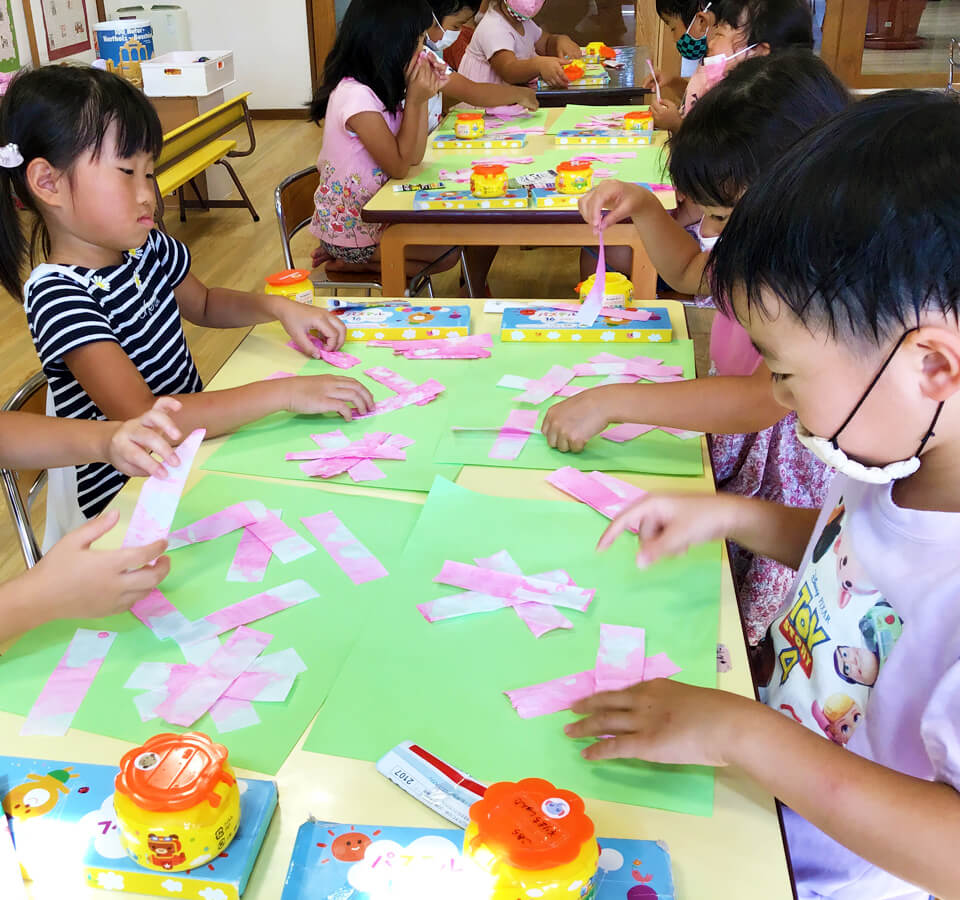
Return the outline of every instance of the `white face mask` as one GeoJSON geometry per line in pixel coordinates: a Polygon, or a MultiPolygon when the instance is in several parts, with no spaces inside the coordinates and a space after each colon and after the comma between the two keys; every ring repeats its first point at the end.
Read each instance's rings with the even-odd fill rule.
{"type": "Polygon", "coordinates": [[[689,79],[700,66],[700,60],[681,58],[681,78],[689,79]]]}
{"type": "Polygon", "coordinates": [[[928,430],[922,439],[915,454],[908,459],[892,462],[882,467],[868,466],[850,458],[839,446],[838,439],[840,434],[850,423],[863,404],[908,335],[917,329],[911,329],[901,337],[848,417],[830,439],[815,436],[797,420],[795,427],[798,440],[821,461],[854,480],[871,484],[886,484],[892,481],[905,478],[915,473],[920,467],[920,456],[929,439],[934,436],[934,430],[943,407],[943,402],[939,403],[928,430]]]}
{"type": "Polygon", "coordinates": [[[700,247],[702,252],[712,252],[720,236],[716,235],[711,237],[703,237],[702,232],[703,221],[702,218],[697,227],[697,235],[700,247]]]}
{"type": "MultiPolygon", "coordinates": [[[[460,30],[443,30],[443,35],[439,40],[433,41],[428,37],[426,43],[436,52],[441,53],[455,43],[460,35],[460,30]]],[[[442,28],[442,24],[437,19],[434,14],[434,21],[438,27],[442,28]]]]}

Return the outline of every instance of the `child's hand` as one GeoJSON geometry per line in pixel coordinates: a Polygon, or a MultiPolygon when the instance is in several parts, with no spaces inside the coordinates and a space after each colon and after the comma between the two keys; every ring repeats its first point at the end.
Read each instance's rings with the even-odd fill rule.
{"type": "Polygon", "coordinates": [[[675,132],[681,127],[683,120],[680,114],[678,105],[670,99],[660,99],[651,98],[650,106],[655,128],[675,132]]]}
{"type": "Polygon", "coordinates": [[[558,57],[570,59],[578,59],[582,58],[582,49],[577,42],[566,35],[557,35],[555,43],[556,53],[558,57]]]}
{"type": "Polygon", "coordinates": [[[183,435],[168,415],[181,410],[181,402],[169,397],[164,397],[156,400],[152,408],[140,417],[119,423],[109,423],[115,426],[102,457],[115,468],[128,475],[138,477],[157,476],[164,479],[168,474],[164,466],[149,454],[156,453],[163,461],[172,466],[179,465],[179,459],[168,441],[177,443],[183,435]]]}
{"type": "Polygon", "coordinates": [[[374,404],[373,398],[368,389],[355,379],[344,376],[322,375],[324,376],[305,376],[282,379],[283,386],[289,390],[286,408],[291,413],[313,415],[328,412],[336,412],[347,421],[351,420],[354,412],[362,414],[368,413],[374,404]]]}
{"type": "Polygon", "coordinates": [[[695,687],[668,679],[661,678],[638,684],[621,691],[601,693],[577,702],[571,711],[587,717],[565,726],[564,731],[570,738],[605,737],[582,750],[582,757],[592,760],[630,758],[665,764],[728,766],[727,752],[740,714],[751,701],[724,691],[695,687]]]}
{"type": "Polygon", "coordinates": [[[319,358],[319,353],[310,339],[311,332],[316,331],[322,337],[325,349],[332,351],[342,347],[346,334],[345,327],[340,317],[322,309],[293,301],[289,301],[281,305],[277,313],[278,320],[303,353],[314,358],[319,358]]]}
{"type": "Polygon", "coordinates": [[[663,80],[660,72],[655,70],[653,73],[647,75],[641,86],[644,89],[649,91],[654,90],[656,85],[663,86],[663,80]]]}
{"type": "Polygon", "coordinates": [[[166,547],[166,541],[156,541],[146,546],[100,551],[91,549],[91,545],[115,526],[119,516],[118,510],[110,510],[69,533],[54,545],[31,572],[43,584],[42,595],[50,598],[50,618],[98,618],[124,612],[164,580],[170,569],[169,557],[160,557],[166,547]]]}
{"type": "Polygon", "coordinates": [[[640,211],[647,199],[654,196],[642,186],[611,179],[602,182],[595,188],[580,198],[579,209],[585,222],[593,227],[594,231],[599,233],[612,225],[631,217],[640,211]]]}
{"type": "Polygon", "coordinates": [[[541,430],[545,436],[550,447],[566,452],[580,453],[589,439],[603,431],[611,421],[608,414],[609,404],[605,403],[605,397],[609,395],[607,387],[596,387],[566,399],[550,407],[545,415],[541,430]]]}
{"type": "Polygon", "coordinates": [[[533,89],[526,87],[515,87],[514,92],[513,103],[523,106],[527,110],[534,112],[539,109],[539,101],[537,100],[536,93],[533,89]]]}
{"type": "Polygon", "coordinates": [[[701,495],[700,494],[649,495],[628,507],[610,523],[599,540],[596,550],[603,551],[609,548],[617,537],[627,529],[636,531],[641,545],[636,560],[638,568],[645,568],[662,558],[681,555],[694,545],[724,538],[735,530],[744,499],[730,494],[701,495]]]}
{"type": "Polygon", "coordinates": [[[408,70],[407,81],[406,100],[407,104],[425,104],[442,89],[442,83],[434,68],[422,55],[416,59],[408,70]]]}
{"type": "Polygon", "coordinates": [[[569,81],[564,71],[565,62],[561,59],[553,57],[540,57],[539,68],[541,78],[549,85],[556,88],[564,88],[569,86],[569,81]]]}

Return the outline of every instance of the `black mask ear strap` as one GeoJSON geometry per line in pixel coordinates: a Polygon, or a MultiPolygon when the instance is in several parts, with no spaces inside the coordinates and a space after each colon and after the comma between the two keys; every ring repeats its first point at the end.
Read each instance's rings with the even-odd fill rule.
{"type": "Polygon", "coordinates": [[[919,457],[922,453],[925,446],[930,439],[935,436],[935,428],[944,406],[944,401],[941,401],[938,406],[927,432],[920,443],[915,455],[919,457]]]}
{"type": "MultiPolygon", "coordinates": [[[[848,426],[860,409],[908,336],[918,329],[912,328],[904,333],[898,341],[862,395],[860,399],[848,416],[830,439],[831,443],[835,449],[839,449],[838,439],[843,430],[848,426]]],[[[924,439],[924,444],[930,438],[931,432],[924,439]]],[[[938,410],[937,417],[940,415],[938,410]]]]}

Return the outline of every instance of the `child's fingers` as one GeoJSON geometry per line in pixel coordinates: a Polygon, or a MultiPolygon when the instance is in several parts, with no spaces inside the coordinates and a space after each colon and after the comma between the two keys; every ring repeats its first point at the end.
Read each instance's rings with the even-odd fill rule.
{"type": "Polygon", "coordinates": [[[119,466],[125,473],[134,477],[148,477],[155,476],[162,479],[168,476],[167,469],[146,450],[141,445],[145,441],[138,441],[130,445],[123,458],[123,467],[119,466]]]}
{"type": "Polygon", "coordinates": [[[615,737],[597,741],[581,751],[581,757],[590,760],[600,760],[634,758],[644,758],[641,751],[641,737],[636,734],[624,734],[615,737]]]}
{"type": "Polygon", "coordinates": [[[636,728],[636,715],[630,710],[605,710],[590,715],[575,722],[567,724],[564,728],[565,735],[572,738],[595,737],[607,735],[614,735],[634,732],[636,728]]]}
{"type": "Polygon", "coordinates": [[[691,542],[688,529],[684,524],[671,523],[660,529],[656,535],[648,539],[643,540],[642,547],[637,556],[637,565],[641,568],[646,568],[662,558],[682,555],[689,549],[691,542]]]}
{"type": "MultiPolygon", "coordinates": [[[[169,441],[174,442],[181,440],[183,434],[167,413],[156,406],[140,417],[141,424],[159,434],[165,435],[169,441]]],[[[169,455],[164,455],[164,460],[173,465],[180,464],[171,448],[169,455]]],[[[180,406],[179,401],[173,401],[172,398],[166,398],[177,404],[178,410],[180,406]]]]}
{"type": "Polygon", "coordinates": [[[115,565],[119,569],[128,573],[141,569],[160,557],[166,548],[167,542],[164,538],[140,547],[128,547],[109,552],[115,555],[110,565],[115,565]]]}
{"type": "Polygon", "coordinates": [[[345,327],[339,318],[327,315],[320,317],[312,326],[317,330],[325,340],[327,350],[335,350],[341,347],[345,338],[345,327]]]}
{"type": "Polygon", "coordinates": [[[647,510],[644,508],[648,502],[648,498],[643,498],[627,508],[612,520],[601,536],[596,549],[602,551],[608,549],[616,539],[628,528],[637,528],[646,517],[647,510]]]}
{"type": "Polygon", "coordinates": [[[352,379],[345,379],[331,390],[331,395],[338,399],[344,400],[354,405],[359,413],[364,414],[370,411],[374,404],[373,396],[366,387],[352,379]]]}
{"type": "Polygon", "coordinates": [[[354,409],[351,405],[343,401],[332,399],[328,400],[329,410],[341,416],[346,421],[352,421],[354,409]]]}
{"type": "MultiPolygon", "coordinates": [[[[141,448],[149,453],[155,453],[168,464],[176,466],[179,461],[173,448],[163,436],[151,427],[146,426],[150,424],[146,422],[130,436],[135,447],[141,448]]],[[[136,461],[143,467],[153,470],[159,464],[148,456],[150,463],[146,467],[138,454],[133,454],[137,457],[136,461]]]]}
{"type": "Polygon", "coordinates": [[[127,591],[134,592],[145,592],[153,589],[165,579],[169,573],[171,564],[169,556],[160,556],[153,565],[144,565],[136,569],[126,572],[123,577],[127,591]]]}
{"type": "Polygon", "coordinates": [[[65,537],[63,541],[76,541],[82,549],[86,549],[97,540],[111,530],[116,524],[119,518],[119,511],[113,508],[88,521],[65,537]]]}

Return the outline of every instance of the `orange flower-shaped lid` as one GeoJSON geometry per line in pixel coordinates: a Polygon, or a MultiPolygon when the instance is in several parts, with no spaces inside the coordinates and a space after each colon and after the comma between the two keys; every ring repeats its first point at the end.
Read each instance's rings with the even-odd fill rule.
{"type": "Polygon", "coordinates": [[[479,830],[473,846],[484,845],[501,860],[519,869],[544,870],[573,862],[594,834],[594,825],[584,811],[584,804],[579,796],[569,791],[558,789],[545,779],[529,778],[516,782],[502,782],[490,785],[483,798],[470,807],[470,817],[479,830]]]}
{"type": "Polygon", "coordinates": [[[309,279],[311,273],[307,270],[299,269],[290,269],[281,271],[269,276],[267,279],[268,284],[275,287],[282,287],[296,284],[309,279]]]}
{"type": "Polygon", "coordinates": [[[588,161],[571,160],[559,163],[556,167],[556,171],[561,172],[578,173],[582,173],[588,170],[592,169],[592,162],[588,161]]]}
{"type": "Polygon", "coordinates": [[[481,112],[465,112],[457,114],[457,121],[470,121],[480,119],[482,119],[484,114],[481,112]]]}
{"type": "Polygon", "coordinates": [[[473,165],[472,170],[474,174],[485,176],[490,176],[502,174],[506,171],[506,166],[499,164],[478,163],[473,165]]]}
{"type": "Polygon", "coordinates": [[[228,756],[227,747],[214,743],[205,733],[189,732],[184,734],[164,733],[153,736],[141,746],[125,754],[120,763],[120,770],[115,780],[115,789],[128,796],[141,809],[166,812],[191,808],[205,801],[216,807],[221,803],[221,797],[214,791],[220,782],[231,784],[235,781],[223,768],[228,756]]]}
{"type": "Polygon", "coordinates": [[[652,113],[648,110],[637,110],[628,112],[624,115],[624,119],[628,119],[632,121],[640,121],[648,119],[652,119],[652,113]]]}

